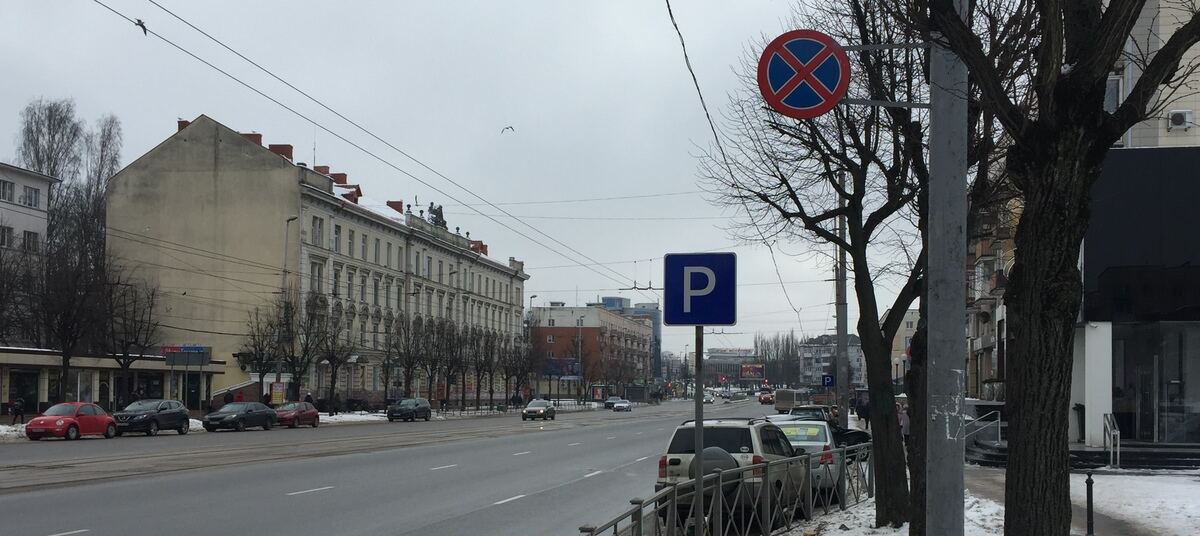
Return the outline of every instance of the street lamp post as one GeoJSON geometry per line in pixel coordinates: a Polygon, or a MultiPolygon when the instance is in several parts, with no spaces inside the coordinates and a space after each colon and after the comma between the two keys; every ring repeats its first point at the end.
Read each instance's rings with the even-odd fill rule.
{"type": "Polygon", "coordinates": [[[276,367],[275,383],[281,382],[281,378],[282,356],[287,328],[284,326],[285,318],[285,312],[284,308],[288,306],[287,296],[288,257],[290,232],[290,223],[298,219],[298,215],[291,215],[285,221],[285,228],[283,246],[283,261],[281,273],[281,297],[279,315],[279,322],[280,320],[278,339],[280,350],[276,358],[276,367]]]}
{"type": "MultiPolygon", "coordinates": [[[[534,294],[529,296],[529,306],[527,311],[528,317],[526,321],[525,343],[528,345],[528,349],[531,353],[533,350],[532,336],[533,318],[532,303],[534,299],[538,297],[538,295],[534,294]]],[[[534,391],[539,390],[536,385],[538,380],[535,379],[534,391]]],[[[519,384],[515,389],[520,390],[519,384]]]]}
{"type": "Polygon", "coordinates": [[[577,359],[576,376],[581,379],[576,380],[577,386],[576,392],[577,400],[581,398],[582,394],[582,372],[583,366],[582,343],[582,325],[586,315],[580,315],[577,321],[577,335],[576,339],[577,347],[577,359]]]}

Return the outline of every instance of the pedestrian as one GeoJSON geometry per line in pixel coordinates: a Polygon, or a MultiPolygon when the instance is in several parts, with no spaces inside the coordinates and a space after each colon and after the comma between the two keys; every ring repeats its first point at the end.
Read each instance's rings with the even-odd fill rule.
{"type": "Polygon", "coordinates": [[[903,441],[906,448],[907,449],[910,443],[910,418],[906,409],[897,402],[896,407],[903,441]]]}
{"type": "Polygon", "coordinates": [[[859,408],[858,416],[862,426],[862,430],[870,430],[870,414],[869,403],[863,403],[859,408]]]}
{"type": "Polygon", "coordinates": [[[10,425],[16,425],[19,418],[21,424],[25,424],[24,409],[24,399],[18,396],[13,402],[10,407],[10,412],[12,415],[10,425]]]}
{"type": "Polygon", "coordinates": [[[309,404],[311,404],[315,406],[315,402],[314,398],[311,393],[312,392],[307,392],[304,398],[304,401],[309,404]]]}

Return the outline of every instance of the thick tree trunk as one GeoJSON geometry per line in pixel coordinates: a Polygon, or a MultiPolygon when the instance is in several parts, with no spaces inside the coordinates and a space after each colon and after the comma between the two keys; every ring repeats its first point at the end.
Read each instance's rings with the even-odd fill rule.
{"type": "Polygon", "coordinates": [[[1082,281],[1078,266],[1081,243],[1088,221],[1089,189],[1100,166],[1088,166],[1086,144],[1058,150],[1058,158],[1041,158],[1040,165],[1021,166],[1010,154],[1009,169],[1023,176],[1025,202],[1015,237],[1016,255],[1005,296],[1011,333],[1008,386],[1009,447],[1005,497],[1005,533],[1012,536],[1065,535],[1070,529],[1068,421],[1074,329],[1082,295],[1082,281]]]}
{"type": "Polygon", "coordinates": [[[62,352],[61,357],[60,379],[57,392],[59,402],[66,402],[66,390],[69,376],[71,356],[66,352],[62,352]]]}
{"type": "Polygon", "coordinates": [[[926,322],[927,308],[923,299],[920,311],[922,316],[911,342],[910,368],[905,377],[905,391],[908,396],[908,408],[910,419],[910,443],[908,447],[908,463],[910,478],[911,498],[909,536],[926,536],[925,512],[926,504],[925,456],[927,425],[926,403],[927,393],[927,369],[926,322]]]}
{"type": "Polygon", "coordinates": [[[412,397],[412,388],[413,378],[415,371],[415,367],[410,367],[405,369],[405,380],[403,397],[408,398],[412,397]]]}
{"type": "Polygon", "coordinates": [[[338,411],[338,406],[336,396],[336,392],[338,377],[339,367],[335,366],[330,366],[330,378],[329,393],[327,401],[327,408],[331,416],[338,411]]]}
{"type": "Polygon", "coordinates": [[[481,383],[484,376],[476,369],[475,378],[475,405],[477,409],[481,406],[481,399],[482,385],[481,383]]]}

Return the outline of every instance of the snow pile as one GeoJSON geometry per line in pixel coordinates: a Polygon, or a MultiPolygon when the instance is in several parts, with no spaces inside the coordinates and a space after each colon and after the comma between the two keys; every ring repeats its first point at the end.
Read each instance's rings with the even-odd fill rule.
{"type": "Polygon", "coordinates": [[[322,425],[329,424],[340,424],[370,422],[386,422],[387,418],[385,413],[372,413],[364,411],[356,411],[354,412],[340,412],[332,416],[325,413],[320,414],[319,420],[322,425]]]}
{"type": "MultiPolygon", "coordinates": [[[[1195,535],[1200,524],[1200,471],[1123,471],[1115,473],[1094,474],[1093,498],[1095,511],[1110,517],[1123,520],[1152,534],[1171,535],[1195,535]]],[[[1071,474],[1071,501],[1086,508],[1086,474],[1071,474]]]]}
{"type": "MultiPolygon", "coordinates": [[[[868,499],[844,511],[833,511],[828,515],[819,515],[804,527],[792,530],[786,536],[868,536],[885,535],[906,536],[908,532],[907,524],[898,528],[886,527],[874,528],[875,516],[874,499],[868,499]]],[[[965,536],[999,536],[1003,534],[1004,507],[991,500],[972,496],[967,494],[964,502],[965,536]]]]}
{"type": "Polygon", "coordinates": [[[189,432],[201,432],[205,431],[203,427],[203,422],[199,420],[195,419],[189,419],[189,432]]]}
{"type": "Polygon", "coordinates": [[[9,425],[0,424],[0,442],[10,442],[25,439],[25,424],[9,425]]]}

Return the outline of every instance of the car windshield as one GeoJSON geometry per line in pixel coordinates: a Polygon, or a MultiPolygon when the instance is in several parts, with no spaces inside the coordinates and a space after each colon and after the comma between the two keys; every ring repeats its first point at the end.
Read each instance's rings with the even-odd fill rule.
{"type": "Polygon", "coordinates": [[[67,404],[58,404],[47,409],[43,415],[50,416],[73,416],[76,412],[76,406],[67,404]]]}
{"type": "Polygon", "coordinates": [[[531,401],[527,407],[532,408],[541,408],[548,407],[551,405],[545,401],[531,401]]]}
{"type": "Polygon", "coordinates": [[[300,403],[292,402],[294,403],[290,403],[284,404],[278,407],[277,410],[282,411],[288,411],[301,409],[300,403]]]}
{"type": "Polygon", "coordinates": [[[616,396],[610,396],[607,400],[614,401],[620,400],[620,398],[616,396]]]}
{"type": "Polygon", "coordinates": [[[132,403],[125,407],[125,411],[149,411],[156,410],[161,402],[161,400],[141,400],[132,403]]]}
{"type": "MultiPolygon", "coordinates": [[[[753,444],[749,428],[715,427],[705,426],[703,436],[705,448],[718,447],[730,453],[749,453],[753,451],[753,444]]],[[[694,427],[678,428],[668,448],[668,454],[694,454],[694,427]]]]}
{"type": "Polygon", "coordinates": [[[801,408],[791,410],[791,415],[799,416],[805,419],[812,420],[825,420],[825,416],[822,410],[814,408],[801,408]]]}
{"type": "Polygon", "coordinates": [[[401,407],[414,407],[418,405],[418,402],[414,399],[407,399],[402,401],[397,404],[401,407]]]}
{"type": "Polygon", "coordinates": [[[236,402],[227,404],[221,407],[219,411],[227,413],[244,411],[250,407],[250,403],[240,403],[236,402]]]}
{"type": "Polygon", "coordinates": [[[799,423],[787,422],[782,422],[777,424],[787,437],[790,442],[826,442],[828,438],[825,427],[818,424],[799,423]]]}

